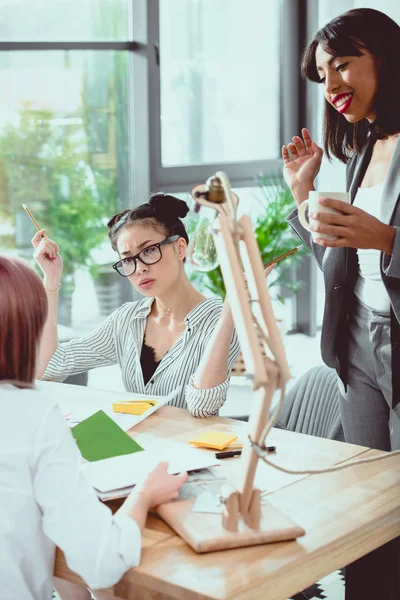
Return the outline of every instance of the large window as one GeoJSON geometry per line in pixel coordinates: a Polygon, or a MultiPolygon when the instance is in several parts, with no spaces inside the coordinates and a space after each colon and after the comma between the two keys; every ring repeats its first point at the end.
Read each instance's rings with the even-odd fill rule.
{"type": "Polygon", "coordinates": [[[229,11],[224,0],[165,0],[160,2],[160,49],[161,111],[161,162],[163,167],[205,164],[214,164],[275,159],[279,156],[280,93],[280,3],[275,0],[250,0],[243,11],[243,0],[229,0],[229,11]],[[171,11],[180,17],[171,20],[171,11]]]}
{"type": "Polygon", "coordinates": [[[131,0],[0,0],[0,37],[2,41],[26,42],[33,41],[42,42],[65,41],[116,41],[130,39],[131,20],[130,16],[131,0]]]}
{"type": "Polygon", "coordinates": [[[42,227],[46,227],[48,236],[58,241],[64,261],[64,279],[62,285],[59,320],[64,325],[94,315],[100,318],[119,306],[118,281],[109,267],[113,259],[107,238],[106,221],[119,207],[128,205],[130,200],[130,170],[128,88],[129,58],[129,0],[48,1],[36,0],[34,10],[28,0],[7,0],[0,3],[0,86],[2,90],[0,97],[0,250],[30,258],[32,254],[30,240],[36,230],[21,207],[26,203],[42,227]],[[82,298],[90,299],[90,315],[83,310],[72,316],[72,295],[77,286],[82,298]],[[107,40],[119,40],[122,44],[115,43],[103,44],[107,40]]]}
{"type": "Polygon", "coordinates": [[[281,22],[282,2],[275,0],[250,0],[244,4],[242,0],[158,0],[158,10],[151,22],[151,37],[157,50],[155,64],[152,70],[155,80],[150,98],[152,145],[152,183],[154,187],[177,189],[177,185],[183,188],[193,179],[205,174],[217,166],[227,172],[234,184],[250,185],[258,171],[278,166],[281,142],[281,22]]]}
{"type": "MultiPolygon", "coordinates": [[[[226,171],[234,188],[252,187],[259,172],[281,171],[280,150],[282,141],[299,130],[299,99],[298,76],[300,4],[289,0],[180,0],[0,0],[0,250],[30,258],[32,253],[30,241],[35,229],[21,207],[26,202],[38,221],[60,245],[65,267],[62,287],[60,322],[88,328],[131,296],[131,287],[118,279],[109,266],[115,260],[107,239],[106,221],[119,208],[141,204],[153,191],[187,191],[195,182],[202,182],[219,169],[226,171]]],[[[242,194],[244,210],[251,212],[252,193],[242,194]]]]}

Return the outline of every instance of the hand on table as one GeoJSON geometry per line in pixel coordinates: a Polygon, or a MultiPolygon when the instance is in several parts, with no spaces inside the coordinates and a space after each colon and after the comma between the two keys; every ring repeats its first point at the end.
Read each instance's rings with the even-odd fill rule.
{"type": "Polygon", "coordinates": [[[182,485],[188,481],[188,473],[181,473],[177,475],[171,475],[167,473],[168,463],[166,462],[161,462],[147,477],[137,491],[139,493],[147,499],[149,508],[151,509],[165,503],[171,502],[177,498],[179,494],[179,490],[182,485]]]}

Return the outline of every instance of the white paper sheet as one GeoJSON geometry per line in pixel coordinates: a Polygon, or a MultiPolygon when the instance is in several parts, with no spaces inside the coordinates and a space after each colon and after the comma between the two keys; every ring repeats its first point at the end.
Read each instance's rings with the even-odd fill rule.
{"type": "Polygon", "coordinates": [[[162,461],[168,461],[168,473],[175,474],[181,472],[207,468],[219,464],[213,453],[191,448],[188,444],[164,439],[156,442],[142,452],[111,458],[82,465],[82,469],[90,484],[97,490],[103,493],[130,487],[140,482],[162,461]]]}
{"type": "Polygon", "coordinates": [[[222,514],[222,504],[220,498],[216,494],[206,490],[197,497],[192,509],[193,512],[207,513],[218,514],[222,514]]]}
{"type": "Polygon", "coordinates": [[[53,395],[58,402],[61,411],[71,428],[99,410],[103,410],[118,426],[125,431],[136,425],[152,414],[175,397],[180,390],[179,387],[167,396],[152,396],[141,394],[124,393],[101,390],[74,385],[54,382],[35,381],[37,388],[53,395]],[[151,408],[141,415],[132,415],[128,414],[114,413],[112,409],[112,403],[119,400],[140,400],[143,399],[149,399],[157,401],[157,405],[151,408]]]}

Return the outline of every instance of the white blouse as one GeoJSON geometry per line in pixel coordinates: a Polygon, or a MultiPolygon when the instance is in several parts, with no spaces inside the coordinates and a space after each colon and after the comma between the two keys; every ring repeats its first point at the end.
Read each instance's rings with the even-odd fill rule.
{"type": "MultiPolygon", "coordinates": [[[[354,291],[355,295],[366,305],[379,312],[385,314],[390,312],[390,301],[389,296],[381,277],[381,251],[374,249],[358,249],[359,272],[354,291]]],[[[378,219],[380,218],[383,191],[385,181],[374,186],[367,188],[358,188],[354,202],[354,206],[358,207],[378,219]]]]}
{"type": "Polygon", "coordinates": [[[52,581],[56,545],[63,550],[69,567],[80,575],[93,589],[113,586],[129,568],[139,564],[141,551],[141,534],[138,525],[126,515],[112,516],[110,509],[100,502],[80,470],[80,455],[69,429],[55,401],[43,392],[33,389],[19,389],[9,384],[0,383],[0,595],[3,600],[49,600],[52,596],[52,581]]]}
{"type": "Polygon", "coordinates": [[[203,356],[207,345],[219,319],[223,305],[220,298],[212,298],[202,301],[186,316],[184,332],[162,359],[152,377],[145,386],[140,359],[147,317],[150,312],[153,298],[145,298],[139,301],[126,303],[113,313],[92,333],[84,337],[59,344],[46,369],[42,379],[47,380],[62,381],[71,375],[86,371],[93,368],[119,364],[121,368],[123,382],[128,392],[156,395],[166,395],[181,386],[181,391],[170,403],[170,405],[188,409],[195,417],[206,417],[216,414],[225,401],[229,383],[229,374],[240,352],[240,345],[235,331],[233,335],[229,355],[227,379],[218,386],[207,389],[198,389],[193,386],[193,376],[203,356]]]}

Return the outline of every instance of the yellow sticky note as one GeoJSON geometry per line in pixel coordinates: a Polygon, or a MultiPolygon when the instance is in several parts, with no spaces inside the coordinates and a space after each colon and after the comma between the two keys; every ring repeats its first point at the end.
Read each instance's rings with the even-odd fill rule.
{"type": "Polygon", "coordinates": [[[202,447],[220,450],[224,449],[238,438],[238,436],[228,432],[209,431],[202,433],[188,442],[197,447],[202,447]]]}
{"type": "Polygon", "coordinates": [[[241,449],[243,448],[243,442],[239,440],[237,440],[231,443],[227,447],[228,450],[241,449]]]}
{"type": "Polygon", "coordinates": [[[157,404],[157,402],[152,400],[144,400],[142,401],[121,401],[113,402],[113,412],[120,413],[137,415],[141,415],[148,410],[157,404]]]}

